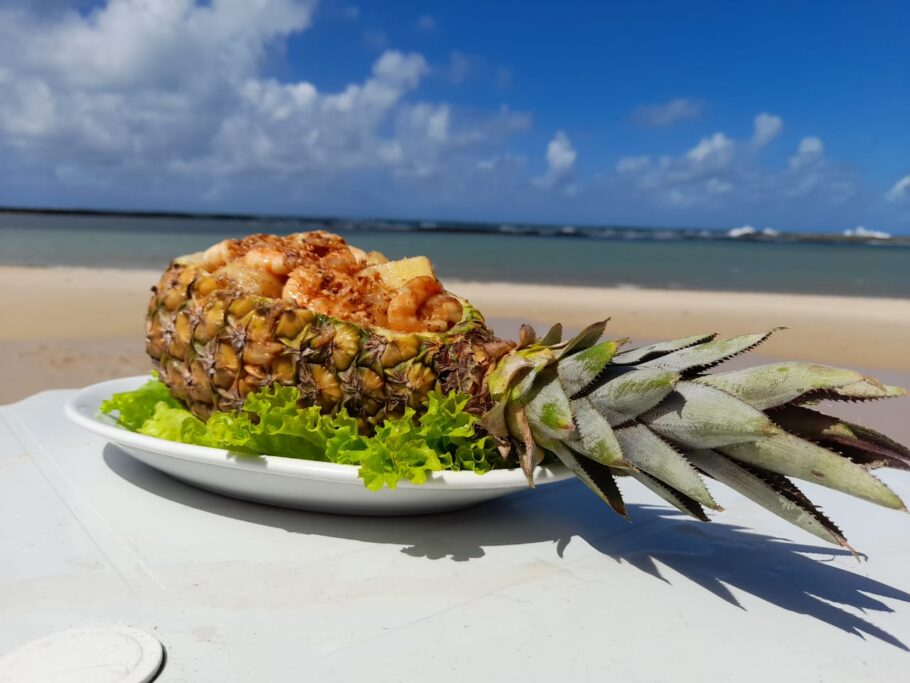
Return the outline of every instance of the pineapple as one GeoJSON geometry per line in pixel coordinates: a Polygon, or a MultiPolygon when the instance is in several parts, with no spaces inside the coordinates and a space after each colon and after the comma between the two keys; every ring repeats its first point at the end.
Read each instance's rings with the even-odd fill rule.
{"type": "Polygon", "coordinates": [[[281,237],[261,235],[219,243],[205,252],[176,259],[153,290],[147,317],[147,351],[172,394],[203,420],[213,412],[239,410],[247,394],[274,384],[297,386],[304,402],[329,413],[345,408],[368,431],[387,417],[401,416],[407,406],[420,411],[430,390],[469,394],[469,407],[501,449],[533,481],[533,471],[547,455],[558,459],[620,515],[627,514],[615,479],[630,476],[690,516],[707,521],[705,509],[720,509],[705,484],[705,477],[726,484],[782,518],[827,541],[849,548],[843,533],[792,483],[791,478],[813,482],[890,508],[905,510],[902,500],[869,471],[881,467],[910,469],[910,451],[880,433],[821,413],[813,404],[820,399],[865,400],[907,395],[907,391],[848,370],[807,363],[778,363],[718,374],[705,373],[725,360],[754,348],[775,331],[719,340],[711,333],[629,349],[623,340],[603,340],[606,322],[595,323],[565,342],[558,324],[542,337],[524,325],[517,343],[498,339],[470,303],[443,290],[425,256],[390,262],[377,252],[366,254],[327,232],[312,232],[281,237]]]}
{"type": "Polygon", "coordinates": [[[397,289],[403,286],[413,278],[426,276],[436,278],[429,258],[423,256],[418,256],[366,267],[366,272],[376,272],[384,284],[391,289],[397,289]]]}

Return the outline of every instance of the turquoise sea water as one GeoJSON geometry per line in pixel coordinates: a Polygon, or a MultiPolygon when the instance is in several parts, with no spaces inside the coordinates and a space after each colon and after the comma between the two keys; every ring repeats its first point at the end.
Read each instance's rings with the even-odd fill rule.
{"type": "MultiPolygon", "coordinates": [[[[368,250],[377,249],[393,258],[419,254],[431,256],[441,277],[473,280],[718,290],[764,291],[899,297],[910,297],[910,247],[857,244],[827,244],[698,239],[603,239],[562,236],[386,230],[375,229],[401,225],[376,223],[354,230],[339,230],[351,243],[368,250]]],[[[163,269],[173,256],[203,249],[225,237],[235,237],[254,232],[288,232],[319,227],[317,221],[300,221],[21,214],[0,214],[0,265],[56,265],[163,269]]]]}

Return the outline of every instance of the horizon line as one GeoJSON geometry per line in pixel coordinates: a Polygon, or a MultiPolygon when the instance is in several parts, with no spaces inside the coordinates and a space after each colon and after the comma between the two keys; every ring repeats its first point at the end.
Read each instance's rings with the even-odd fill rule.
{"type": "MultiPolygon", "coordinates": [[[[728,228],[700,227],[679,227],[606,223],[602,224],[510,221],[464,220],[433,218],[409,218],[376,216],[364,217],[337,215],[319,215],[236,212],[207,212],[184,210],[89,208],[75,207],[0,206],[0,214],[73,215],[117,217],[199,219],[263,221],[293,220],[337,223],[341,221],[415,224],[418,229],[432,230],[443,226],[495,226],[499,228],[512,226],[536,228],[649,231],[670,231],[682,234],[709,231],[725,238],[733,238],[729,231],[752,227],[747,225],[728,228]]],[[[872,235],[848,235],[843,232],[772,230],[768,232],[758,229],[753,231],[742,236],[766,237],[837,238],[851,241],[869,239],[872,235]]],[[[902,240],[910,237],[899,233],[888,233],[891,237],[902,240]]],[[[439,231],[446,231],[444,227],[439,231]]]]}

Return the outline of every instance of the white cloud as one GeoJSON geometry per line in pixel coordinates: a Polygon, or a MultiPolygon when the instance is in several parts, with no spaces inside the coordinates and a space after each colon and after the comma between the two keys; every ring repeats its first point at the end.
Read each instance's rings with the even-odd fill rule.
{"type": "Polygon", "coordinates": [[[577,155],[576,151],[568,137],[563,131],[558,131],[552,140],[548,143],[546,155],[547,160],[550,171],[557,174],[563,174],[571,171],[574,166],[577,155]]]}
{"type": "Polygon", "coordinates": [[[573,193],[574,188],[565,184],[572,176],[577,156],[577,152],[565,132],[560,130],[556,132],[554,136],[549,142],[546,149],[547,172],[535,180],[536,185],[548,189],[561,186],[573,193]]]}
{"type": "Polygon", "coordinates": [[[754,118],[754,132],[749,140],[734,140],[721,131],[704,138],[680,157],[629,156],[621,158],[616,165],[618,187],[670,207],[716,211],[729,206],[760,204],[772,197],[787,202],[825,201],[832,205],[844,202],[856,193],[856,184],[849,172],[824,160],[824,144],[816,137],[805,137],[784,170],[765,169],[758,165],[754,150],[774,137],[779,131],[782,124],[776,116],[761,114],[754,118]]]}
{"type": "Polygon", "coordinates": [[[732,192],[735,188],[735,186],[732,182],[715,177],[711,177],[706,182],[705,187],[708,193],[713,196],[722,195],[732,192]]]}
{"type": "Polygon", "coordinates": [[[853,194],[854,190],[853,184],[841,176],[824,158],[824,144],[820,138],[813,136],[808,136],[801,139],[794,154],[790,157],[788,165],[790,184],[786,191],[787,196],[800,197],[820,193],[835,201],[842,201],[853,194]]]}
{"type": "Polygon", "coordinates": [[[896,182],[889,190],[886,195],[887,200],[890,202],[896,202],[908,199],[910,199],[910,173],[896,182]]]}
{"type": "Polygon", "coordinates": [[[425,59],[417,53],[411,53],[407,55],[397,51],[388,51],[383,54],[373,67],[374,74],[377,78],[410,90],[416,87],[421,77],[427,74],[429,70],[425,59]]]}
{"type": "Polygon", "coordinates": [[[651,162],[650,156],[642,155],[643,156],[624,157],[620,159],[616,166],[616,171],[621,174],[633,174],[644,170],[650,166],[651,162]]]}
{"type": "MultiPolygon", "coordinates": [[[[81,13],[54,0],[54,4],[0,2],[0,203],[104,205],[157,208],[204,208],[208,200],[225,209],[435,215],[472,218],[698,223],[714,218],[714,225],[773,224],[788,228],[815,216],[815,225],[909,224],[899,201],[910,201],[910,176],[878,190],[875,206],[850,170],[826,158],[824,144],[816,137],[804,137],[784,169],[764,168],[756,151],[780,135],[773,114],[758,114],[751,133],[737,140],[720,130],[670,154],[629,155],[599,175],[579,178],[578,151],[564,131],[556,132],[543,151],[547,170],[534,174],[533,163],[506,146],[509,138],[531,128],[531,114],[507,109],[465,109],[454,103],[420,97],[431,68],[423,55],[390,49],[378,51],[371,67],[342,87],[318,87],[319,64],[294,64],[292,69],[275,68],[289,40],[296,39],[312,24],[314,2],[303,0],[112,0],[102,4],[85,2],[81,13]],[[529,184],[548,191],[527,192],[529,184]]],[[[478,56],[438,66],[439,83],[471,70],[508,83],[478,56]]],[[[656,126],[698,115],[700,103],[653,109],[649,121],[656,126]]],[[[345,3],[338,4],[332,17],[343,18],[345,3]]]]}
{"type": "Polygon", "coordinates": [[[686,98],[679,98],[661,104],[651,105],[641,105],[634,110],[632,114],[633,120],[641,125],[652,127],[666,127],[681,121],[699,118],[704,110],[704,102],[686,98]]]}
{"type": "Polygon", "coordinates": [[[438,28],[438,21],[432,16],[427,14],[423,14],[415,21],[414,29],[421,33],[434,33],[438,28]]]}
{"type": "MultiPolygon", "coordinates": [[[[371,77],[358,84],[351,84],[339,92],[321,94],[310,82],[280,83],[274,80],[249,79],[239,87],[240,99],[222,120],[206,153],[188,159],[180,153],[170,167],[181,172],[226,175],[257,169],[285,172],[322,169],[326,172],[383,166],[396,166],[405,162],[400,140],[380,134],[381,126],[401,107],[403,97],[416,88],[428,69],[425,59],[417,54],[386,51],[374,63],[371,77]]],[[[430,134],[441,135],[438,123],[434,128],[423,128],[421,139],[429,139],[430,134]]]]}
{"type": "Polygon", "coordinates": [[[223,187],[231,176],[264,172],[275,177],[311,173],[326,177],[386,168],[396,175],[430,176],[442,168],[463,164],[455,158],[476,147],[494,154],[503,139],[530,126],[529,115],[507,109],[458,117],[448,103],[409,102],[430,69],[422,54],[385,50],[374,62],[370,76],[336,91],[323,92],[307,80],[281,82],[265,75],[268,50],[309,27],[313,3],[282,0],[236,3],[216,0],[204,3],[191,0],[115,0],[83,16],[73,12],[37,17],[19,9],[0,9],[0,139],[0,152],[13,150],[23,162],[52,168],[61,183],[73,184],[78,177],[116,180],[121,170],[159,177],[206,179],[223,187]]]}
{"type": "Polygon", "coordinates": [[[263,6],[217,2],[209,6],[198,6],[186,0],[118,0],[83,16],[71,12],[40,19],[18,9],[0,9],[0,64],[4,64],[3,89],[17,96],[0,98],[0,140],[35,153],[50,155],[71,154],[119,159],[127,163],[155,157],[176,149],[191,151],[204,144],[214,117],[238,97],[245,83],[256,76],[264,60],[266,46],[309,27],[312,4],[278,0],[263,6]]]}
{"type": "Polygon", "coordinates": [[[752,139],[753,145],[757,148],[761,148],[765,146],[778,136],[783,127],[783,120],[778,116],[762,112],[754,117],[754,131],[752,139]]]}
{"type": "Polygon", "coordinates": [[[456,50],[450,53],[449,74],[452,83],[456,84],[460,84],[464,82],[472,70],[472,61],[470,57],[456,50]]]}
{"type": "Polygon", "coordinates": [[[831,203],[842,203],[856,192],[855,182],[848,172],[827,162],[824,157],[824,144],[816,136],[803,138],[785,170],[766,169],[759,166],[756,152],[780,134],[783,123],[779,117],[761,112],[753,120],[753,132],[749,139],[736,140],[721,131],[702,138],[680,157],[629,156],[621,158],[616,165],[619,186],[670,207],[716,211],[728,206],[759,203],[770,197],[800,202],[820,198],[831,203]]]}
{"type": "Polygon", "coordinates": [[[701,139],[697,145],[687,152],[687,157],[694,165],[699,166],[711,165],[722,166],[728,164],[732,157],[733,147],[733,142],[723,132],[717,132],[710,137],[701,139]]]}
{"type": "Polygon", "coordinates": [[[801,139],[794,154],[789,158],[789,168],[793,170],[806,169],[817,166],[823,161],[824,149],[824,144],[820,138],[813,136],[809,136],[801,139]]]}
{"type": "Polygon", "coordinates": [[[824,151],[824,144],[820,138],[812,136],[802,138],[798,145],[796,155],[790,159],[798,163],[804,163],[808,161],[820,158],[824,151]]]}
{"type": "Polygon", "coordinates": [[[42,75],[57,75],[65,85],[91,89],[130,88],[154,86],[168,88],[197,82],[210,77],[221,69],[233,74],[249,74],[263,60],[263,47],[271,41],[306,29],[310,23],[314,3],[288,0],[242,3],[213,2],[210,6],[198,5],[188,0],[115,0],[85,16],[68,13],[51,22],[38,23],[22,11],[6,10],[0,25],[4,62],[42,75]]]}

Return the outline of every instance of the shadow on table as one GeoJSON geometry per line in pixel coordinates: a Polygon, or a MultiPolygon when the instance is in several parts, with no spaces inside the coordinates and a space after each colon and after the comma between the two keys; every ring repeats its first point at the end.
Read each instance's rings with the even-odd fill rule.
{"type": "Polygon", "coordinates": [[[910,602],[909,593],[838,567],[829,560],[851,554],[836,548],[796,544],[780,538],[757,534],[743,527],[720,523],[703,524],[680,516],[675,510],[660,506],[629,504],[630,523],[614,514],[576,480],[519,493],[463,511],[415,517],[359,517],[288,510],[224,497],[186,485],[138,462],[111,444],[104,449],[104,461],[116,474],[136,486],[182,505],[252,523],[281,528],[293,533],[310,534],[402,546],[401,552],[415,558],[463,560],[482,559],[486,548],[552,541],[554,556],[562,557],[572,538],[580,538],[603,555],[631,565],[665,583],[659,564],[667,566],[725,601],[742,609],[730,586],[792,612],[804,614],[860,637],[871,636],[907,651],[908,647],[893,635],[831,602],[861,611],[893,612],[879,597],[910,602]]]}

